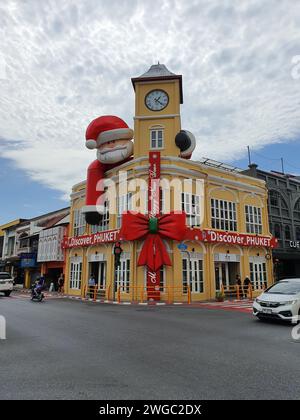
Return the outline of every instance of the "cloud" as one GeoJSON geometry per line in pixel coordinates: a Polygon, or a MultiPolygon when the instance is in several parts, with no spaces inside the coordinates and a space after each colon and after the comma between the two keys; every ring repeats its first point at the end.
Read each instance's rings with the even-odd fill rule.
{"type": "Polygon", "coordinates": [[[55,1],[28,0],[23,2],[9,1],[0,4],[0,51],[2,67],[0,75],[0,150],[3,157],[10,159],[33,179],[59,191],[64,195],[69,194],[71,185],[85,178],[87,164],[94,158],[94,153],[84,149],[84,132],[89,122],[98,115],[117,114],[133,126],[134,98],[130,78],[141,74],[158,60],[166,64],[170,70],[183,75],[184,89],[184,105],[182,109],[182,125],[196,134],[198,145],[194,158],[203,156],[228,161],[241,157],[247,144],[257,149],[272,143],[291,141],[300,137],[300,112],[299,101],[300,81],[292,78],[292,56],[299,54],[299,38],[300,10],[294,0],[215,1],[130,0],[121,2],[117,0],[55,1]]]}

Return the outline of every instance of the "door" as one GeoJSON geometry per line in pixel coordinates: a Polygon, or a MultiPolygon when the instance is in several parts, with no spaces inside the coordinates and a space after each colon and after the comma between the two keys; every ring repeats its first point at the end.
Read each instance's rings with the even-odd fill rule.
{"type": "Polygon", "coordinates": [[[187,286],[189,283],[192,293],[203,293],[204,289],[203,280],[203,261],[199,259],[195,258],[191,258],[189,262],[189,270],[188,267],[188,260],[184,257],[182,261],[183,263],[183,287],[184,293],[187,293],[187,286]]]}
{"type": "Polygon", "coordinates": [[[229,273],[229,269],[228,262],[215,262],[215,275],[216,291],[221,291],[221,287],[222,283],[225,288],[228,288],[230,284],[229,273]]]}
{"type": "Polygon", "coordinates": [[[101,290],[105,290],[106,288],[106,262],[104,261],[100,262],[99,261],[98,278],[98,289],[101,290]]]}
{"type": "Polygon", "coordinates": [[[251,282],[255,290],[260,290],[264,288],[262,287],[267,287],[266,263],[254,262],[255,263],[250,263],[250,276],[251,282]]]}
{"type": "Polygon", "coordinates": [[[115,291],[116,293],[119,288],[121,293],[122,292],[129,293],[130,289],[130,259],[121,259],[120,262],[120,266],[117,267],[115,278],[115,291]]]}

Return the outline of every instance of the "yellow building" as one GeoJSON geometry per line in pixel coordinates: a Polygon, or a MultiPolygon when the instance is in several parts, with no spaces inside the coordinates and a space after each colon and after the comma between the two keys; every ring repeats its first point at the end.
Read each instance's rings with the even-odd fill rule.
{"type": "MultiPolygon", "coordinates": [[[[151,67],[142,77],[132,79],[135,95],[134,138],[134,155],[132,160],[108,171],[105,176],[118,184],[120,172],[126,172],[128,183],[137,180],[144,180],[147,185],[149,174],[149,152],[159,152],[161,157],[161,184],[163,191],[161,198],[162,213],[181,209],[185,211],[188,232],[183,241],[165,240],[164,244],[170,257],[172,265],[163,267],[160,271],[160,282],[159,299],[163,301],[196,301],[214,299],[217,291],[236,290],[237,275],[251,278],[254,294],[273,281],[271,249],[276,244],[269,231],[267,204],[267,191],[264,181],[246,176],[236,169],[210,160],[193,161],[179,157],[180,151],[175,143],[175,136],[181,129],[180,106],[183,101],[182,86],[182,77],[169,72],[165,66],[159,64],[151,67]],[[162,104],[159,110],[149,106],[149,99],[154,91],[159,91],[162,104]]],[[[71,195],[71,215],[69,235],[65,242],[66,252],[65,291],[71,295],[84,296],[91,273],[95,275],[99,292],[97,296],[110,300],[115,299],[140,301],[149,298],[146,288],[147,278],[146,267],[136,265],[143,245],[143,240],[121,242],[122,251],[119,268],[115,269],[114,245],[118,238],[118,230],[121,226],[121,213],[126,210],[135,210],[137,205],[146,208],[142,197],[148,192],[140,186],[138,200],[133,200],[133,194],[130,190],[118,199],[116,214],[105,213],[100,226],[85,225],[84,217],[80,210],[84,206],[85,192],[85,181],[74,186],[71,195]]]]}

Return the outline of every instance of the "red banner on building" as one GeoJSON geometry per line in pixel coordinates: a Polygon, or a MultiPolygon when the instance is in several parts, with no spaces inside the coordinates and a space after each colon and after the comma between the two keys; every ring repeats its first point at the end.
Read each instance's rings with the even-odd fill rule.
{"type": "Polygon", "coordinates": [[[149,152],[149,170],[148,193],[148,209],[150,217],[156,217],[160,212],[160,190],[159,186],[160,180],[160,152],[149,152]]]}
{"type": "Polygon", "coordinates": [[[118,238],[119,230],[111,230],[109,231],[99,232],[91,235],[87,235],[75,237],[64,238],[62,248],[66,249],[68,248],[85,247],[98,245],[104,243],[111,243],[116,242],[118,238]]]}
{"type": "Polygon", "coordinates": [[[259,235],[241,234],[234,232],[229,232],[219,231],[207,229],[202,230],[194,229],[189,229],[186,236],[186,239],[195,240],[211,243],[219,243],[229,245],[236,245],[248,247],[259,247],[276,248],[278,245],[278,240],[274,237],[265,236],[259,235]]]}
{"type": "MultiPolygon", "coordinates": [[[[149,217],[157,217],[160,213],[160,152],[149,152],[149,170],[148,193],[148,207],[149,217]]],[[[153,272],[148,269],[147,272],[147,283],[148,299],[159,300],[160,298],[160,271],[153,272]]]]}

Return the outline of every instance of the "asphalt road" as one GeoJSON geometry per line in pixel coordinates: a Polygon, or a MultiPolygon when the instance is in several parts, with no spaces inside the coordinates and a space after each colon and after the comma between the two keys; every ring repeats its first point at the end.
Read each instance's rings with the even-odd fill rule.
{"type": "Polygon", "coordinates": [[[291,327],[279,324],[261,323],[253,319],[250,314],[209,309],[174,307],[147,307],[104,305],[66,300],[49,300],[41,304],[19,299],[0,297],[0,315],[5,315],[7,322],[7,340],[0,340],[0,399],[172,399],[300,399],[300,343],[292,340],[291,327]]]}

